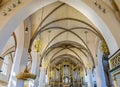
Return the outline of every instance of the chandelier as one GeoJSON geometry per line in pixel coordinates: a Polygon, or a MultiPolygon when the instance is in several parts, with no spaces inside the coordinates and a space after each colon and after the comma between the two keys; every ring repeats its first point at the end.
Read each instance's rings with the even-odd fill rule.
{"type": "Polygon", "coordinates": [[[29,80],[34,79],[32,80],[36,79],[36,75],[35,75],[31,73],[29,73],[29,70],[28,72],[27,68],[23,71],[25,72],[22,72],[16,75],[17,80],[18,79],[25,80],[29,80]]]}

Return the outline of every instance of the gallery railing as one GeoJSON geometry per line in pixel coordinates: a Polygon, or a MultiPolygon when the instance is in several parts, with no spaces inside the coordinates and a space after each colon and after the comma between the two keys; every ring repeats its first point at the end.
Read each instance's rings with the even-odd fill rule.
{"type": "Polygon", "coordinates": [[[118,67],[119,65],[120,67],[120,49],[116,52],[114,52],[116,53],[112,55],[109,60],[110,68],[110,70],[112,70],[118,67]]]}

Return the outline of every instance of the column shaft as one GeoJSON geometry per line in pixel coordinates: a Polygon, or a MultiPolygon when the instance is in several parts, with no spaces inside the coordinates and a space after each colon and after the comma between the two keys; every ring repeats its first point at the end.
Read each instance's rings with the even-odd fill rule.
{"type": "Polygon", "coordinates": [[[88,76],[87,74],[88,78],[88,87],[94,87],[93,77],[92,74],[92,70],[90,68],[88,71],[88,76]]]}
{"type": "Polygon", "coordinates": [[[40,74],[39,83],[39,87],[45,87],[45,76],[46,74],[45,69],[46,68],[42,67],[40,69],[40,74]]]}
{"type": "Polygon", "coordinates": [[[24,37],[25,39],[24,34],[24,24],[21,24],[20,26],[15,33],[16,33],[17,41],[17,47],[14,60],[11,73],[9,81],[8,87],[24,87],[24,81],[22,80],[17,79],[16,76],[18,73],[23,72],[24,72],[25,69],[27,64],[28,58],[28,49],[23,45],[25,44],[24,37]]]}
{"type": "Polygon", "coordinates": [[[39,78],[40,74],[39,76],[40,72],[39,65],[39,58],[40,60],[39,55],[36,51],[32,51],[32,56],[33,60],[32,58],[32,64],[31,73],[35,74],[36,75],[37,75],[36,79],[34,81],[30,81],[29,87],[38,87],[39,85],[39,78]]]}
{"type": "Polygon", "coordinates": [[[98,49],[98,53],[97,58],[98,62],[97,60],[98,63],[95,70],[96,70],[96,75],[97,87],[107,87],[106,84],[106,82],[104,72],[102,61],[102,56],[103,54],[100,49],[98,49]]]}

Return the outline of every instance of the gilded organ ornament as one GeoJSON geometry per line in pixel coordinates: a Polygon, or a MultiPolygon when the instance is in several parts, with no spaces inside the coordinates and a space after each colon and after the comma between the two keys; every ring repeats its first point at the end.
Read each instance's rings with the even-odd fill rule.
{"type": "Polygon", "coordinates": [[[69,87],[71,86],[78,87],[76,85],[80,84],[78,85],[80,85],[82,80],[81,77],[83,77],[84,73],[80,66],[76,64],[68,62],[69,61],[64,61],[62,62],[50,67],[49,78],[50,83],[49,83],[51,87],[67,87],[65,86],[69,87]]]}

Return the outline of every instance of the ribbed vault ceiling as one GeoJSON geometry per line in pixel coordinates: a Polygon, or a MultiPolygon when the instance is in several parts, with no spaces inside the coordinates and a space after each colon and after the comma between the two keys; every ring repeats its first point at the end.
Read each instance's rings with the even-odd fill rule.
{"type": "Polygon", "coordinates": [[[60,2],[56,2],[41,9],[36,12],[29,17],[25,20],[25,27],[30,26],[31,26],[31,38],[29,48],[29,52],[32,50],[34,50],[34,45],[37,39],[39,38],[41,42],[40,51],[41,56],[40,59],[40,65],[42,65],[42,61],[45,60],[45,61],[49,61],[51,65],[58,64],[62,61],[64,61],[66,60],[74,64],[76,64],[85,69],[89,66],[87,65],[91,65],[91,67],[95,67],[96,61],[96,57],[98,45],[98,42],[101,40],[105,41],[104,40],[104,39],[96,27],[82,14],[75,9],[66,4],[60,2]],[[29,23],[26,23],[26,20],[29,20],[29,23]]]}
{"type": "Polygon", "coordinates": [[[95,67],[95,63],[96,51],[98,45],[98,41],[100,40],[104,40],[100,33],[99,32],[93,24],[83,15],[73,8],[63,3],[57,2],[56,3],[49,5],[41,9],[29,17],[31,20],[32,33],[32,37],[30,43],[29,49],[34,49],[34,42],[39,38],[41,42],[41,45],[40,50],[41,48],[40,55],[41,53],[40,66],[42,63],[43,59],[50,62],[52,65],[57,64],[64,59],[67,59],[65,58],[72,60],[76,65],[76,61],[79,60],[77,64],[78,64],[84,67],[84,70],[90,63],[91,67],[95,67]],[[71,58],[73,59],[70,59],[71,58]]]}

